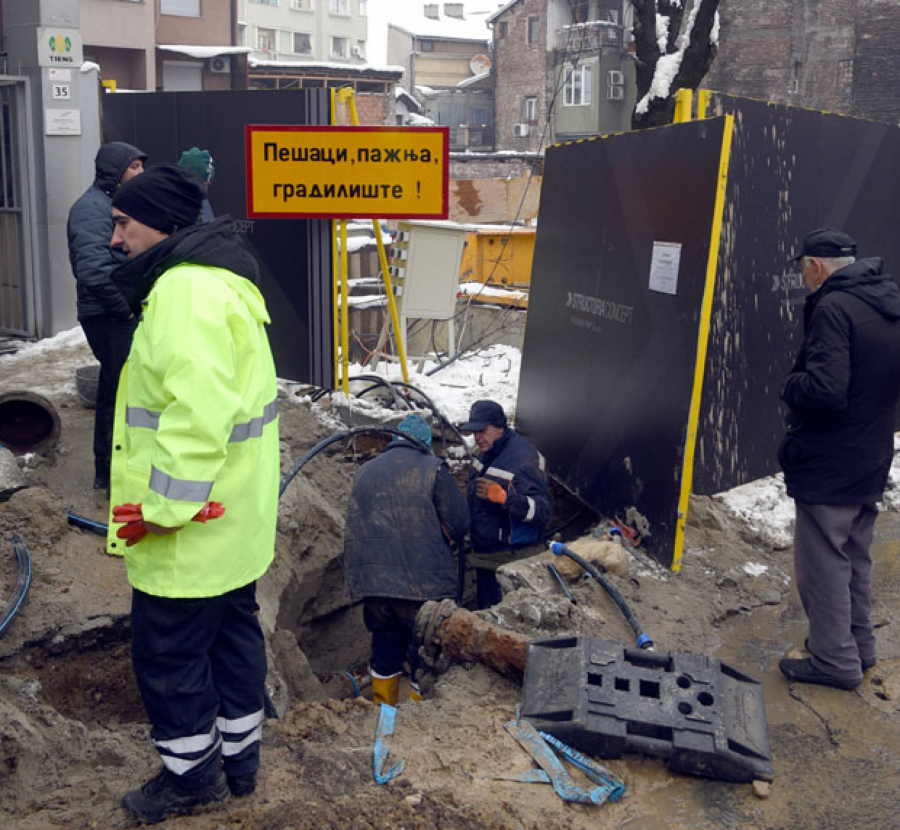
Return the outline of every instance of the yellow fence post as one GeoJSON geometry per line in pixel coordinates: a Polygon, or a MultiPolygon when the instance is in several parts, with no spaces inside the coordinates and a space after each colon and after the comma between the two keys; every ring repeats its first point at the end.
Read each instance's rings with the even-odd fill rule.
{"type": "MultiPolygon", "coordinates": [[[[396,338],[398,357],[404,382],[409,383],[407,363],[405,349],[405,332],[401,332],[399,320],[394,293],[383,242],[380,224],[377,219],[372,219],[373,231],[376,241],[380,266],[385,287],[391,322],[396,338]]],[[[338,91],[339,100],[346,101],[351,120],[352,126],[359,126],[359,121],[355,102],[354,91],[350,88],[343,88],[338,91]]]]}
{"type": "Polygon", "coordinates": [[[676,102],[673,123],[682,123],[691,121],[692,117],[691,110],[693,98],[693,91],[689,89],[681,88],[677,90],[675,98],[676,102]]]}

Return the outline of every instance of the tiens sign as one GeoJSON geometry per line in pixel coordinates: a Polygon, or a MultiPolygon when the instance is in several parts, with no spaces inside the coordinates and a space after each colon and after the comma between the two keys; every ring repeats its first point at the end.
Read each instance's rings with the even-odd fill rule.
{"type": "Polygon", "coordinates": [[[83,56],[82,41],[80,31],[76,29],[50,28],[37,28],[38,46],[38,62],[41,67],[80,67],[83,62],[83,56]]]}

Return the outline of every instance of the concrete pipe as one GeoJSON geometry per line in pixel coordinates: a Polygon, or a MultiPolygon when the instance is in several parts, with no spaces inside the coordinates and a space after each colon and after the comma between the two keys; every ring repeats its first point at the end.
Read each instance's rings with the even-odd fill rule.
{"type": "Polygon", "coordinates": [[[59,438],[61,427],[59,415],[50,401],[38,394],[27,391],[10,391],[0,395],[0,444],[15,454],[40,453],[55,446],[59,438]]]}

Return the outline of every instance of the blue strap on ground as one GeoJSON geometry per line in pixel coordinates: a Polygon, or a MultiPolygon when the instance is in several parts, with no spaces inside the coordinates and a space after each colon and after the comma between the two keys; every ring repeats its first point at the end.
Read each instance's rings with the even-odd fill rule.
{"type": "Polygon", "coordinates": [[[542,731],[538,734],[549,744],[556,749],[559,754],[579,769],[591,780],[600,785],[610,787],[607,797],[609,801],[616,802],[625,794],[626,788],[623,782],[619,779],[607,768],[579,752],[548,733],[542,731]]]}
{"type": "Polygon", "coordinates": [[[382,771],[385,767],[389,750],[387,740],[393,733],[396,709],[390,705],[382,703],[380,707],[379,719],[376,728],[373,756],[374,772],[374,781],[379,784],[386,784],[396,775],[400,773],[405,767],[405,761],[401,760],[385,771],[382,771]]]}
{"type": "MultiPolygon", "coordinates": [[[[625,792],[624,784],[603,768],[555,739],[554,742],[557,749],[565,748],[564,756],[571,760],[575,756],[579,761],[571,761],[586,773],[599,786],[586,790],[575,783],[544,737],[528,721],[507,721],[505,728],[531,756],[546,774],[556,793],[567,802],[601,804],[609,799],[616,800],[625,792]]],[[[531,780],[540,781],[544,778],[527,772],[531,780]]]]}

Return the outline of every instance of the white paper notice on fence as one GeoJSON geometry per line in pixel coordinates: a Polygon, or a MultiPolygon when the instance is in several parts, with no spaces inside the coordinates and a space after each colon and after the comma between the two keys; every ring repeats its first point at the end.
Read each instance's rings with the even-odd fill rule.
{"type": "Polygon", "coordinates": [[[677,294],[678,276],[682,243],[660,242],[655,240],[653,247],[649,284],[650,289],[656,291],[673,295],[677,294]]]}

